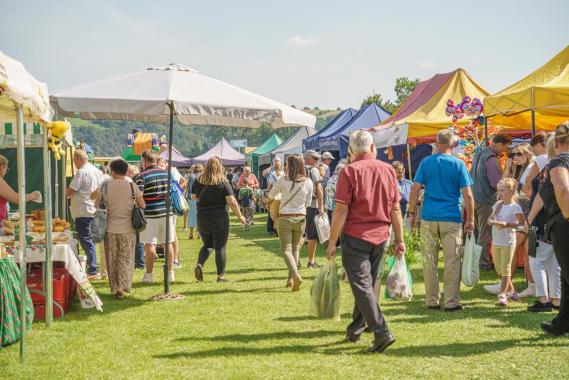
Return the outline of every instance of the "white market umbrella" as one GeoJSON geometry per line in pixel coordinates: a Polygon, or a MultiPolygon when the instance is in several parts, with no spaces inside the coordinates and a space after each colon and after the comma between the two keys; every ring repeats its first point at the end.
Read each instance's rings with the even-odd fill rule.
{"type": "MultiPolygon", "coordinates": [[[[19,241],[18,252],[20,268],[21,284],[20,325],[21,329],[20,342],[20,360],[24,361],[26,322],[26,265],[25,261],[26,241],[26,204],[25,197],[26,193],[25,172],[24,120],[31,122],[48,122],[50,118],[50,112],[47,86],[34,78],[25,68],[23,64],[0,51],[0,119],[10,121],[15,119],[17,135],[17,155],[19,206],[20,217],[19,226],[19,241]]],[[[52,302],[51,235],[51,193],[49,181],[44,177],[44,191],[46,215],[46,323],[50,326],[52,318],[52,302]]],[[[44,175],[50,171],[49,156],[47,145],[47,131],[44,131],[44,175]]]]}
{"type": "MultiPolygon", "coordinates": [[[[125,75],[61,90],[51,96],[52,105],[58,115],[91,119],[133,120],[146,122],[169,123],[169,159],[168,172],[171,176],[172,141],[174,117],[182,124],[196,124],[256,128],[268,122],[275,128],[297,126],[313,127],[316,121],[316,117],[281,103],[240,88],[206,76],[184,65],[171,64],[165,66],[155,67],[125,75]]],[[[165,293],[169,294],[169,278],[166,264],[164,271],[165,285],[165,293]]],[[[170,215],[170,189],[168,189],[167,202],[167,215],[170,215]]],[[[166,237],[169,236],[169,223],[166,227],[166,237]]],[[[166,248],[166,263],[169,254],[166,248]]]]}

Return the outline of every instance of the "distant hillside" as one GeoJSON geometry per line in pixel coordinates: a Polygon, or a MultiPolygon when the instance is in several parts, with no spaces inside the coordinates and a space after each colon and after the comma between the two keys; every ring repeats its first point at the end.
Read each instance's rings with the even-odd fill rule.
{"type": "MultiPolygon", "coordinates": [[[[206,126],[186,126],[176,125],[174,131],[174,146],[187,156],[194,156],[202,153],[211,147],[223,137],[230,139],[240,139],[247,138],[250,146],[259,146],[273,133],[277,133],[281,138],[286,139],[297,129],[293,128],[283,128],[275,130],[271,129],[269,125],[264,125],[258,129],[235,128],[206,126]]],[[[83,140],[94,148],[96,156],[118,156],[126,146],[127,134],[135,128],[141,128],[145,131],[156,133],[160,136],[167,135],[168,131],[165,125],[126,121],[86,121],[78,119],[70,119],[73,126],[74,138],[78,141],[83,140]]],[[[320,129],[340,111],[332,110],[312,110],[305,109],[304,111],[317,116],[316,129],[320,129]]]]}

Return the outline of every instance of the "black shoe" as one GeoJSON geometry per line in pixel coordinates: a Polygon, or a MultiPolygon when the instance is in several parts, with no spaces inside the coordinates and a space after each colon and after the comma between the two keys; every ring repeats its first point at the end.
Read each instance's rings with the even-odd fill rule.
{"type": "Polygon", "coordinates": [[[559,311],[560,306],[558,305],[556,305],[552,304],[552,308],[555,310],[559,311]]]}
{"type": "Polygon", "coordinates": [[[480,270],[487,271],[493,271],[493,267],[490,263],[490,265],[480,265],[480,270]]]}
{"type": "Polygon", "coordinates": [[[550,322],[545,322],[543,320],[540,324],[541,328],[545,333],[555,336],[560,336],[564,335],[564,332],[560,332],[554,328],[552,323],[550,322]]]}
{"type": "Polygon", "coordinates": [[[203,280],[203,275],[202,268],[200,265],[196,265],[195,269],[194,270],[195,278],[198,282],[202,282],[203,280]]]}
{"type": "Polygon", "coordinates": [[[356,343],[360,340],[360,336],[346,336],[344,340],[340,343],[356,343]]]}
{"type": "Polygon", "coordinates": [[[536,300],[534,304],[530,306],[526,307],[529,312],[551,312],[553,309],[553,305],[549,302],[543,303],[538,300],[536,300]]]}
{"type": "Polygon", "coordinates": [[[437,306],[428,306],[428,309],[433,310],[439,310],[441,309],[440,305],[435,305],[437,306]]]}
{"type": "Polygon", "coordinates": [[[317,262],[311,262],[313,263],[308,263],[307,268],[314,269],[316,269],[320,267],[321,266],[316,263],[317,262]]]}
{"type": "Polygon", "coordinates": [[[387,348],[395,342],[395,338],[393,337],[391,333],[388,332],[384,334],[375,334],[375,338],[373,346],[368,349],[368,352],[375,352],[380,353],[384,352],[387,348]]]}
{"type": "Polygon", "coordinates": [[[456,306],[452,308],[445,308],[445,311],[448,312],[454,312],[463,310],[463,306],[459,304],[459,305],[456,306]]]}

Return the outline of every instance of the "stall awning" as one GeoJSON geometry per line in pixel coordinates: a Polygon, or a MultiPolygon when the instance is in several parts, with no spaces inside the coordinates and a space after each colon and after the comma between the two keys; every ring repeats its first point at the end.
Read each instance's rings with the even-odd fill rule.
{"type": "Polygon", "coordinates": [[[536,130],[552,130],[559,124],[569,119],[569,46],[568,46],[545,64],[524,78],[503,90],[484,99],[484,113],[491,118],[493,124],[505,126],[509,129],[524,130],[530,130],[532,126],[531,117],[532,109],[535,113],[535,124],[536,130]]]}

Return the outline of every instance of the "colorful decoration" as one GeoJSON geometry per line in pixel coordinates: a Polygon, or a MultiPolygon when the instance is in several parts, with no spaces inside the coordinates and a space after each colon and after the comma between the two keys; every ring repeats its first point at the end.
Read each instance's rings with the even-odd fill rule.
{"type": "MultiPolygon", "coordinates": [[[[459,139],[458,145],[455,150],[455,155],[461,159],[466,164],[469,170],[475,154],[481,151],[485,146],[484,125],[486,121],[483,115],[483,104],[481,100],[477,98],[473,99],[466,95],[457,106],[452,99],[449,99],[445,108],[446,115],[452,118],[453,125],[449,127],[459,139]],[[470,123],[466,125],[461,125],[457,124],[459,120],[463,119],[465,116],[470,118],[470,123]]],[[[489,139],[499,132],[499,128],[489,125],[487,127],[489,139]]]]}
{"type": "Polygon", "coordinates": [[[63,141],[66,134],[68,130],[71,126],[67,121],[56,121],[54,122],[48,123],[46,127],[49,133],[48,142],[48,146],[53,153],[55,160],[60,160],[62,155],[64,154],[64,150],[61,146],[61,142],[63,141]]]}

